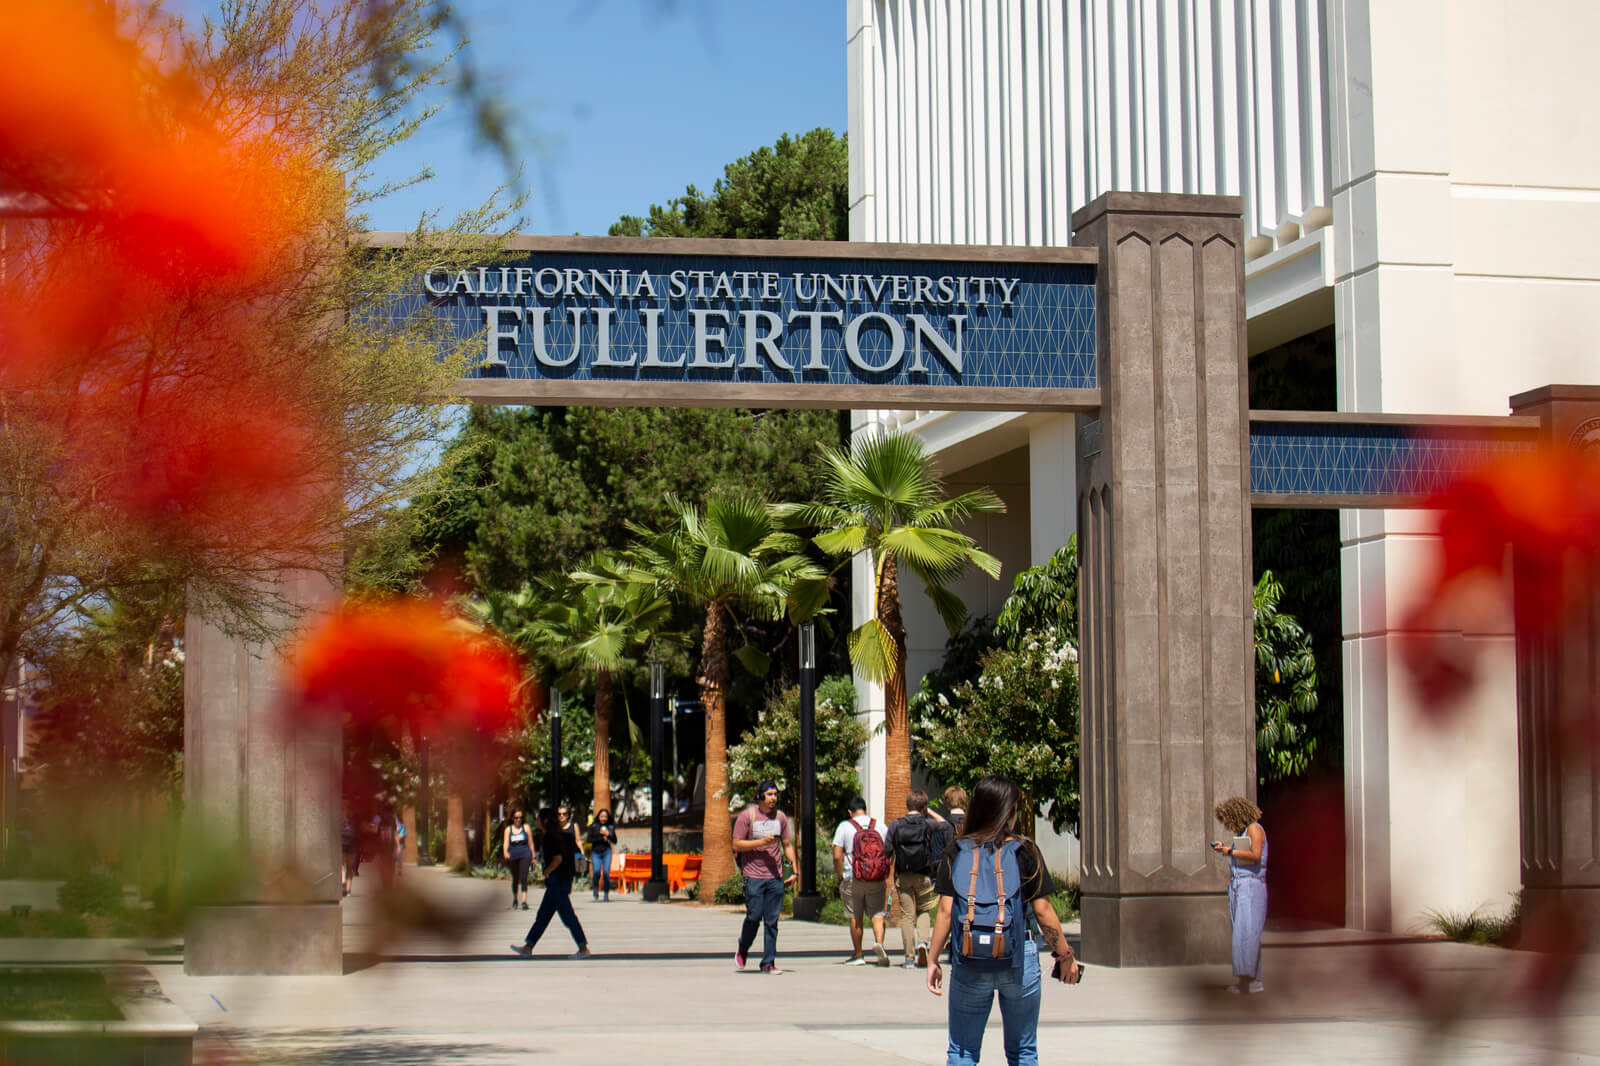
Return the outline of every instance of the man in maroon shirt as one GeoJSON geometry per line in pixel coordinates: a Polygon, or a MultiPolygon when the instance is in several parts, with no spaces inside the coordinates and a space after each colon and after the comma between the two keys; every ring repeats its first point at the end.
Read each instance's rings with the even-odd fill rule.
{"type": "Polygon", "coordinates": [[[796,867],[792,828],[786,815],[777,809],[778,789],[774,782],[764,780],[756,788],[756,804],[739,813],[734,825],[732,847],[744,880],[746,912],[735,956],[736,967],[742,970],[758,928],[765,926],[764,947],[760,968],[765,975],[782,973],[776,966],[777,929],[786,885],[795,875],[783,876],[780,851],[787,857],[791,871],[796,867]]]}

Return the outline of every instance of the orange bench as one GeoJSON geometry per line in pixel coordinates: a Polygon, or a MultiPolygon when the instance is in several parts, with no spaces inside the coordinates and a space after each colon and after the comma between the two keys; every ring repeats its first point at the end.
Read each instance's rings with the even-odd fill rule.
{"type": "Polygon", "coordinates": [[[691,882],[698,882],[701,874],[702,856],[697,854],[683,856],[683,861],[676,870],[676,880],[674,880],[673,870],[669,869],[669,885],[672,891],[684,890],[691,882]]]}
{"type": "Polygon", "coordinates": [[[632,891],[650,880],[651,868],[651,857],[647,854],[627,854],[622,856],[623,863],[621,871],[614,879],[621,887],[621,891],[632,891]]]}

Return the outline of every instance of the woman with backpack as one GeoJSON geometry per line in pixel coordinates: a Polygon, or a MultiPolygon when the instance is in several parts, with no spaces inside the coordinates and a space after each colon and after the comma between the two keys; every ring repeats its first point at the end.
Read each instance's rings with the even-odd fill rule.
{"type": "Polygon", "coordinates": [[[1021,793],[1017,785],[1001,775],[988,775],[975,785],[960,836],[948,847],[936,866],[935,887],[941,898],[930,945],[927,986],[934,995],[944,994],[939,956],[949,940],[952,964],[948,1001],[948,1066],[968,1066],[979,1061],[984,1030],[996,996],[1000,1000],[1006,1058],[1010,1066],[1037,1066],[1036,1035],[1042,984],[1037,945],[1029,929],[1028,915],[1036,921],[1057,962],[1063,980],[1075,984],[1080,971],[1049,899],[1054,887],[1036,845],[1014,832],[1021,793]]]}

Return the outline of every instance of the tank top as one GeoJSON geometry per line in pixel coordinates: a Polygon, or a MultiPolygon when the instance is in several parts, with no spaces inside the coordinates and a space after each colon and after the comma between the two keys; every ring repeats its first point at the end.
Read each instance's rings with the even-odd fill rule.
{"type": "Polygon", "coordinates": [[[1235,880],[1243,880],[1252,879],[1265,881],[1267,876],[1268,861],[1271,842],[1264,840],[1260,860],[1255,863],[1241,863],[1236,860],[1230,859],[1231,867],[1231,877],[1235,880]]]}
{"type": "Polygon", "coordinates": [[[511,826],[509,834],[509,851],[512,858],[532,858],[532,850],[526,826],[521,827],[511,826]]]}

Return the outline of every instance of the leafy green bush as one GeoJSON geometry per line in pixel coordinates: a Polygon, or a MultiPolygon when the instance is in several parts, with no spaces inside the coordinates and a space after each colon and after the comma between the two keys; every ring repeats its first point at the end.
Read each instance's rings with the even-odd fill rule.
{"type": "Polygon", "coordinates": [[[120,877],[110,872],[87,871],[73,876],[61,885],[57,892],[58,904],[63,912],[74,915],[94,914],[103,915],[113,915],[123,910],[123,890],[120,877]]]}
{"type": "Polygon", "coordinates": [[[20,924],[16,916],[9,913],[0,913],[0,938],[16,938],[22,935],[20,924]]]}
{"type": "MultiPolygon", "coordinates": [[[[759,721],[727,750],[731,808],[741,807],[760,781],[768,779],[777,782],[793,812],[799,801],[800,761],[799,688],[795,685],[771,697],[759,721]]],[[[855,718],[855,686],[850,676],[826,677],[818,686],[815,701],[817,789],[816,796],[819,821],[831,828],[845,814],[845,804],[862,789],[855,768],[869,736],[866,727],[855,718]]]]}
{"type": "Polygon", "coordinates": [[[1051,872],[1051,878],[1056,890],[1048,897],[1059,920],[1064,922],[1076,919],[1081,915],[1081,884],[1079,880],[1061,872],[1051,872]]]}
{"type": "Polygon", "coordinates": [[[715,891],[713,898],[713,903],[725,905],[736,905],[745,903],[743,876],[735,874],[720,884],[715,891]]]}

